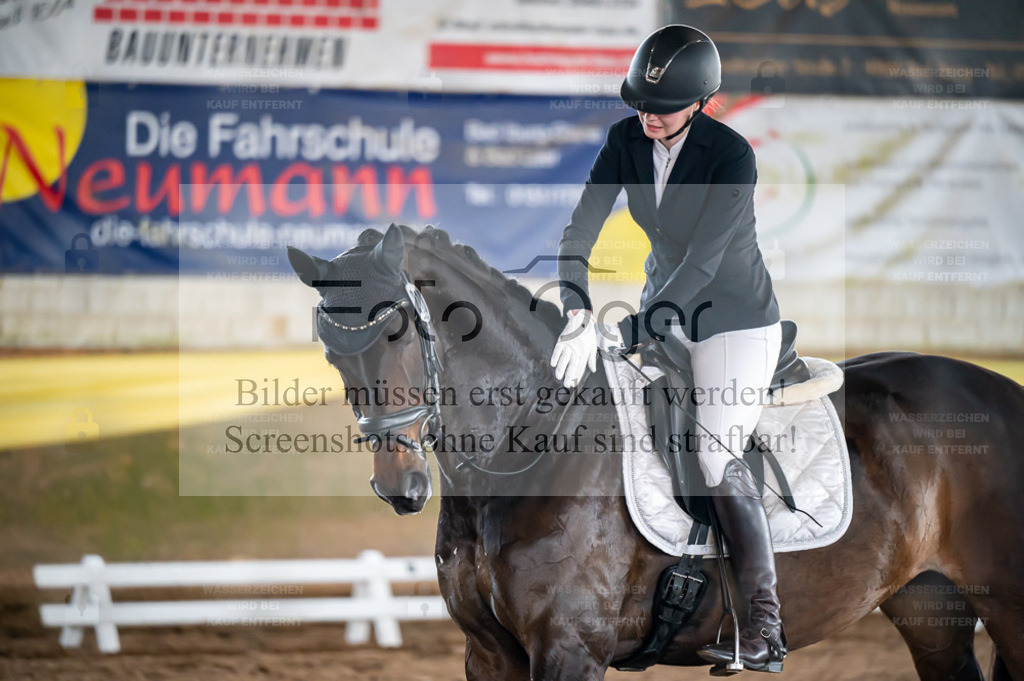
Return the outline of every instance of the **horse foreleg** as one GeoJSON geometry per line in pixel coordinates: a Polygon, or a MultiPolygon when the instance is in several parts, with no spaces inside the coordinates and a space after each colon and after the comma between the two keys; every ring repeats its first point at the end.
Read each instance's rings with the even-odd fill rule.
{"type": "MultiPolygon", "coordinates": [[[[528,638],[524,643],[530,657],[530,681],[602,681],[612,660],[615,640],[615,629],[603,621],[596,613],[576,611],[573,615],[555,615],[545,622],[535,622],[529,628],[528,638]]],[[[548,612],[574,612],[567,609],[557,610],[548,612]]]]}
{"type": "Polygon", "coordinates": [[[520,643],[499,621],[479,590],[476,553],[477,549],[476,509],[473,498],[453,495],[446,491],[442,498],[435,551],[438,568],[438,584],[452,619],[466,636],[465,667],[467,681],[530,681],[529,658],[520,643]]]}
{"type": "Polygon", "coordinates": [[[599,662],[582,643],[574,645],[565,640],[559,643],[546,646],[530,656],[530,681],[601,681],[605,677],[609,662],[599,662]]]}
{"type": "Polygon", "coordinates": [[[453,618],[466,636],[465,668],[467,681],[530,681],[530,662],[526,652],[515,638],[495,617],[485,606],[478,594],[471,591],[465,593],[466,599],[459,602],[460,606],[453,614],[453,618]]]}
{"type": "Polygon", "coordinates": [[[472,584],[471,563],[458,563],[463,579],[453,582],[452,577],[460,574],[458,570],[451,572],[444,570],[438,572],[443,592],[449,593],[448,604],[453,619],[466,636],[465,666],[467,681],[530,681],[530,663],[525,650],[511,633],[505,629],[485,603],[477,590],[467,585],[472,584]]]}
{"type": "Polygon", "coordinates": [[[566,616],[555,615],[549,622],[535,624],[530,627],[530,635],[525,644],[530,656],[530,681],[602,681],[612,660],[616,638],[614,628],[602,621],[601,617],[591,612],[566,616]]]}
{"type": "Polygon", "coordinates": [[[471,639],[467,638],[465,666],[467,681],[529,681],[531,677],[529,661],[524,652],[514,640],[504,641],[500,637],[484,636],[471,639]]]}
{"type": "Polygon", "coordinates": [[[983,681],[983,676],[974,653],[975,613],[964,595],[945,592],[955,591],[953,582],[937,572],[924,572],[879,606],[897,628],[910,650],[918,675],[922,681],[983,681]]]}

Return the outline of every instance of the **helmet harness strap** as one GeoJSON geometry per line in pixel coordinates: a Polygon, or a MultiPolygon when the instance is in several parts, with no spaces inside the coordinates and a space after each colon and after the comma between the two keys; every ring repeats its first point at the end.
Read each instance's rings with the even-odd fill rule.
{"type": "Polygon", "coordinates": [[[681,134],[686,130],[696,117],[703,109],[713,95],[710,95],[700,100],[700,105],[697,109],[677,131],[661,139],[670,140],[681,134]]]}

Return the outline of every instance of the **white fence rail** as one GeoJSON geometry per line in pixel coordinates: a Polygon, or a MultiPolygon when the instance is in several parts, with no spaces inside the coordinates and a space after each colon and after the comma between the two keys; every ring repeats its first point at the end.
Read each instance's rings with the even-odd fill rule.
{"type": "Polygon", "coordinates": [[[39,565],[34,568],[34,581],[39,588],[72,590],[63,603],[40,606],[42,625],[61,628],[60,644],[65,647],[79,647],[86,628],[94,628],[100,652],[113,653],[120,651],[118,627],[182,625],[288,625],[319,622],[346,622],[346,642],[353,644],[368,643],[372,628],[379,646],[394,647],[402,645],[399,621],[447,619],[448,614],[441,596],[394,596],[391,583],[436,581],[436,570],[432,557],[385,558],[379,551],[367,550],[356,559],[138,563],[107,564],[100,556],[86,555],[79,564],[39,565]],[[201,587],[214,598],[207,600],[114,602],[111,588],[201,587]],[[293,589],[283,588],[310,585],[352,584],[352,597],[292,598],[293,589]],[[245,594],[245,587],[265,587],[254,590],[272,598],[215,598],[227,594],[245,594]]]}

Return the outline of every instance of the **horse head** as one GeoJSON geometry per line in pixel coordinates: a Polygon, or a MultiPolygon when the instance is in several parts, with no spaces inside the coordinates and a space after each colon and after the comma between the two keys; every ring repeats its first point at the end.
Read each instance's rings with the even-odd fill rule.
{"type": "Polygon", "coordinates": [[[489,457],[511,413],[525,405],[509,401],[509,388],[519,385],[527,396],[539,384],[555,380],[545,359],[556,337],[560,317],[557,306],[536,299],[525,288],[486,264],[470,247],[452,244],[445,231],[430,228],[418,233],[408,227],[391,225],[383,236],[378,230],[364,230],[355,246],[329,262],[289,247],[289,260],[302,282],[320,292],[322,299],[317,310],[317,327],[328,361],[338,370],[345,384],[345,394],[358,419],[361,432],[374,446],[372,489],[400,514],[419,512],[431,494],[428,455],[439,441],[454,442],[453,449],[435,451],[444,481],[451,483],[457,462],[489,457]]]}
{"type": "Polygon", "coordinates": [[[316,322],[327,360],[339,371],[345,386],[346,398],[358,418],[360,427],[373,449],[373,472],[370,482],[375,493],[401,514],[420,512],[431,494],[430,476],[420,436],[430,414],[418,407],[391,412],[387,396],[394,389],[418,385],[421,348],[411,324],[409,310],[418,304],[410,298],[403,266],[405,247],[402,231],[393,224],[382,237],[376,230],[363,232],[357,245],[332,260],[325,260],[288,247],[289,261],[302,282],[321,293],[316,322]]]}

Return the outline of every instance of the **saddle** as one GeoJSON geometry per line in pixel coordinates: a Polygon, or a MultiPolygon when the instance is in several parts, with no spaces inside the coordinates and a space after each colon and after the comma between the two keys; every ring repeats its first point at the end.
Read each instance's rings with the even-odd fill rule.
{"type": "MultiPolygon", "coordinates": [[[[710,525],[711,517],[707,486],[700,470],[695,448],[699,427],[696,421],[696,405],[690,400],[672,403],[668,395],[684,395],[683,390],[694,386],[690,353],[680,341],[667,334],[663,342],[647,346],[641,353],[644,364],[656,366],[664,374],[650,384],[648,414],[655,445],[667,468],[673,475],[675,499],[682,509],[698,523],[710,525]],[[673,445],[669,439],[674,433],[678,439],[673,445]]],[[[795,349],[797,325],[788,319],[781,322],[781,343],[778,361],[769,389],[770,394],[783,388],[808,380],[812,374],[795,349]]],[[[753,473],[760,493],[764,491],[764,469],[766,461],[777,477],[785,503],[792,511],[797,509],[787,480],[773,453],[765,446],[755,430],[747,442],[742,455],[753,473]]]]}

